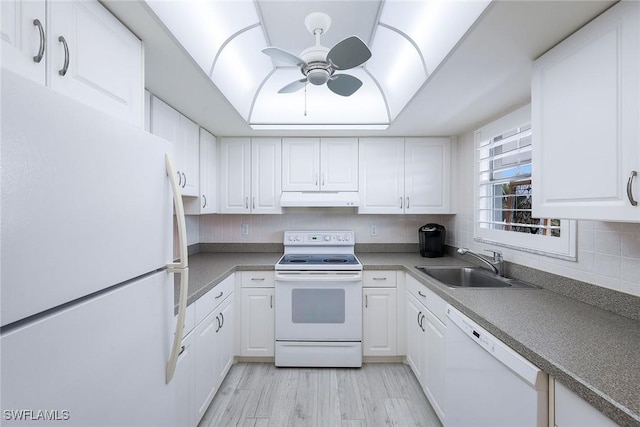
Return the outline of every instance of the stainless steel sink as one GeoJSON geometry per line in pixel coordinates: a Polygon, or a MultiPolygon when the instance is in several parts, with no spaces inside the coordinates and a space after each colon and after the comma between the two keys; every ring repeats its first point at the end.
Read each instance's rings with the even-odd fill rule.
{"type": "Polygon", "coordinates": [[[421,266],[414,267],[421,272],[435,279],[449,287],[460,288],[537,288],[533,285],[519,280],[505,278],[494,274],[485,269],[478,267],[421,266]]]}

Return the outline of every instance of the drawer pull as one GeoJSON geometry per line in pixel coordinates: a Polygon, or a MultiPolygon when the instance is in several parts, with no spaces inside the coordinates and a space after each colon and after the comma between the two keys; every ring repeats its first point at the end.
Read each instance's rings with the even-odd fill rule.
{"type": "Polygon", "coordinates": [[[265,279],[266,278],[262,278],[252,277],[251,280],[254,281],[264,281],[265,279]]]}
{"type": "Polygon", "coordinates": [[[423,297],[423,298],[427,296],[420,291],[418,291],[419,296],[423,297]]]}
{"type": "Polygon", "coordinates": [[[223,292],[221,291],[219,295],[215,296],[215,299],[218,299],[223,296],[223,292]]]}
{"type": "Polygon", "coordinates": [[[58,71],[59,75],[61,76],[65,76],[68,70],[69,66],[69,50],[68,45],[66,40],[63,36],[59,36],[58,41],[63,44],[63,45],[65,56],[63,67],[63,68],[58,71]]]}
{"type": "Polygon", "coordinates": [[[629,201],[632,206],[637,206],[638,202],[634,199],[632,190],[633,186],[633,181],[634,179],[638,174],[636,170],[632,171],[628,179],[627,186],[626,191],[627,189],[627,194],[629,201]]]}
{"type": "Polygon", "coordinates": [[[37,55],[33,57],[33,61],[36,63],[40,63],[43,58],[44,53],[45,51],[45,47],[46,41],[43,27],[41,21],[38,19],[34,19],[33,24],[34,25],[38,27],[38,28],[40,39],[39,49],[37,55]]]}
{"type": "Polygon", "coordinates": [[[376,281],[385,281],[388,279],[385,277],[373,277],[373,280],[376,281]]]}

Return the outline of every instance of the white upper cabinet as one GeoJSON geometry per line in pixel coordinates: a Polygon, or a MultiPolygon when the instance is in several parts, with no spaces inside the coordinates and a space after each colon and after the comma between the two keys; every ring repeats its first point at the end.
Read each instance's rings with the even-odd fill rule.
{"type": "Polygon", "coordinates": [[[156,97],[151,98],[151,120],[150,127],[153,134],[173,143],[175,164],[178,181],[183,196],[199,196],[199,126],[156,97]]]}
{"type": "Polygon", "coordinates": [[[2,10],[2,66],[19,74],[44,84],[76,100],[141,127],[143,123],[143,108],[144,86],[142,42],[97,1],[35,1],[3,0],[1,4],[2,10]],[[48,9],[48,16],[43,12],[48,9]]]}
{"type": "Polygon", "coordinates": [[[281,138],[222,138],[220,146],[220,213],[241,213],[272,214],[281,212],[280,204],[281,186],[280,164],[281,160],[281,138]]]}
{"type": "Polygon", "coordinates": [[[208,132],[204,128],[199,128],[199,172],[200,174],[198,187],[200,196],[199,198],[186,198],[183,200],[186,213],[191,215],[206,214],[212,214],[217,212],[217,179],[218,163],[217,142],[216,137],[208,132]]]}
{"type": "Polygon", "coordinates": [[[640,2],[620,2],[601,15],[534,62],[532,85],[533,186],[533,214],[539,217],[640,222],[640,207],[634,203],[640,200],[640,185],[639,181],[640,164],[640,2]]]}
{"type": "Polygon", "coordinates": [[[450,173],[451,141],[447,138],[361,138],[359,151],[360,165],[359,191],[361,202],[358,213],[378,214],[409,213],[430,214],[451,212],[450,197],[450,173]]]}
{"type": "Polygon", "coordinates": [[[358,138],[282,138],[282,191],[358,191],[358,138]]]}
{"type": "Polygon", "coordinates": [[[1,10],[1,26],[0,33],[2,58],[1,59],[2,67],[42,84],[46,85],[46,62],[45,57],[46,49],[47,27],[46,10],[45,1],[2,0],[0,4],[1,10]]]}

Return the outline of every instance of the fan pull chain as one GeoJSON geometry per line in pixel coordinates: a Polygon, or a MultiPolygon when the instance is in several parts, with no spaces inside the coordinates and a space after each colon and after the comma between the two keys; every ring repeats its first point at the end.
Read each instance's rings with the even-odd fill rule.
{"type": "Polygon", "coordinates": [[[306,118],[307,114],[307,81],[305,81],[304,92],[304,115],[306,118]]]}

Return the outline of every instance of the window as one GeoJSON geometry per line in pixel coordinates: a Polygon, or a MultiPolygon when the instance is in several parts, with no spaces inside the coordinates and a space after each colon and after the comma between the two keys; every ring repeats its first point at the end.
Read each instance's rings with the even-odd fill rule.
{"type": "Polygon", "coordinates": [[[575,221],[546,218],[536,218],[533,213],[532,192],[535,184],[534,169],[531,159],[531,143],[530,106],[525,106],[477,131],[475,135],[476,149],[476,182],[475,239],[517,249],[570,259],[575,259],[575,221]]]}

